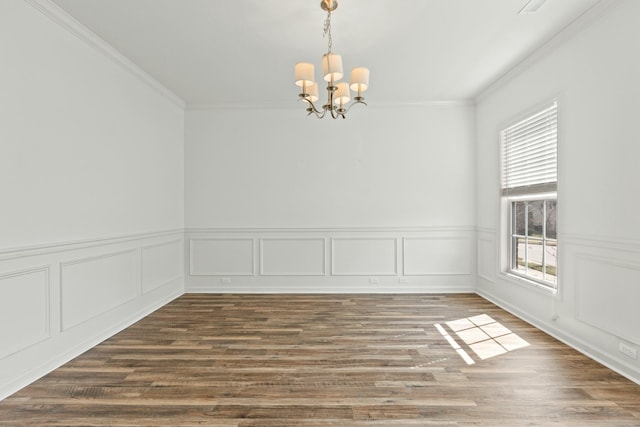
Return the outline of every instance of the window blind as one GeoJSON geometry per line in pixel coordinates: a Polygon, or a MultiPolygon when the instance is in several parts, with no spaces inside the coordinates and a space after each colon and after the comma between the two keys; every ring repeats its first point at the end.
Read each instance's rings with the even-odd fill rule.
{"type": "Polygon", "coordinates": [[[502,193],[506,196],[510,196],[532,193],[556,191],[557,187],[557,101],[537,113],[509,127],[502,131],[503,157],[502,186],[502,193]]]}

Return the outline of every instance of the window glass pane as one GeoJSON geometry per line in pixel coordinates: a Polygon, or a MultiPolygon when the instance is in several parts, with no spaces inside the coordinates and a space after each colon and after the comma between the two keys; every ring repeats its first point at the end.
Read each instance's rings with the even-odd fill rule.
{"type": "Polygon", "coordinates": [[[544,201],[534,201],[528,202],[527,219],[528,217],[527,231],[528,231],[527,235],[529,236],[543,238],[543,223],[544,219],[543,214],[543,209],[544,201]]]}
{"type": "Polygon", "coordinates": [[[545,248],[546,274],[545,280],[555,284],[557,283],[557,240],[546,241],[545,248]]]}
{"type": "Polygon", "coordinates": [[[543,241],[540,239],[529,239],[527,246],[527,255],[528,259],[527,266],[527,273],[533,277],[543,279],[543,241]]]}
{"type": "Polygon", "coordinates": [[[545,200],[546,206],[546,237],[550,239],[557,239],[557,216],[556,212],[557,202],[556,200],[545,200]]]}
{"type": "Polygon", "coordinates": [[[526,202],[520,201],[518,202],[513,202],[512,208],[514,215],[514,225],[513,229],[514,234],[521,235],[525,235],[525,215],[526,209],[525,211],[526,202]]]}
{"type": "Polygon", "coordinates": [[[558,282],[557,275],[557,241],[556,210],[557,204],[555,199],[512,201],[511,206],[513,230],[511,237],[511,247],[510,270],[528,277],[534,280],[542,282],[555,288],[558,282]]]}
{"type": "Polygon", "coordinates": [[[525,260],[526,254],[526,238],[522,237],[516,237],[513,239],[514,245],[514,256],[513,260],[516,265],[512,265],[512,269],[522,273],[526,275],[526,264],[525,260]]]}

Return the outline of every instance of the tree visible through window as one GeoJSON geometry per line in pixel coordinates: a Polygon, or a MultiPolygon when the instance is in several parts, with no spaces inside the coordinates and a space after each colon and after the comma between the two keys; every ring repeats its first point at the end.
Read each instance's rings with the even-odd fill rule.
{"type": "Polygon", "coordinates": [[[554,101],[536,113],[508,127],[501,132],[503,154],[502,195],[505,202],[505,210],[508,220],[508,272],[528,278],[544,285],[556,288],[558,275],[557,251],[558,247],[557,232],[557,103],[554,101]]]}

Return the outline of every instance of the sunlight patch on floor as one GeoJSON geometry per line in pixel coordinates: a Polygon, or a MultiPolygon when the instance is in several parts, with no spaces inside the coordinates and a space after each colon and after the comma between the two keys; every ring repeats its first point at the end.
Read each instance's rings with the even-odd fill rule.
{"type": "MultiPolygon", "coordinates": [[[[529,343],[486,314],[476,316],[446,322],[446,325],[482,360],[498,356],[530,345],[529,343]]],[[[473,359],[457,342],[446,330],[442,325],[436,323],[435,327],[440,333],[458,353],[468,365],[475,363],[473,359]]]]}
{"type": "Polygon", "coordinates": [[[436,324],[435,326],[441,334],[457,352],[468,365],[474,364],[475,362],[468,354],[447,332],[440,324],[436,324]]]}

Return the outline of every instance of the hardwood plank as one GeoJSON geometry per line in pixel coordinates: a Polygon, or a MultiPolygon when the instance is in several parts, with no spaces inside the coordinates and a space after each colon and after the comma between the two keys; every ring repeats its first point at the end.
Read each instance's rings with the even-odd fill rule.
{"type": "Polygon", "coordinates": [[[640,387],[475,295],[236,295],[186,294],[0,403],[0,426],[187,426],[204,425],[221,427],[434,426],[614,426],[640,426],[640,387]]]}

